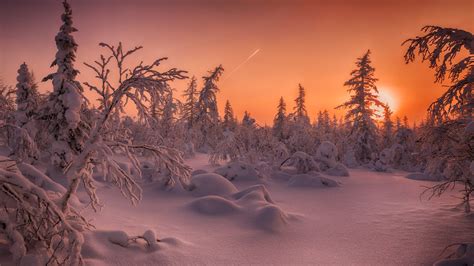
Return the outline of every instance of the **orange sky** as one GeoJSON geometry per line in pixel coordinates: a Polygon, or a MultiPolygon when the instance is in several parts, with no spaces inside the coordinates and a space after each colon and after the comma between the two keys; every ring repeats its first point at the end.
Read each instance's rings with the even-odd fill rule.
{"type": "MultiPolygon", "coordinates": [[[[80,30],[74,35],[79,45],[76,67],[82,72],[77,79],[83,82],[92,80],[92,73],[81,64],[95,60],[102,50],[96,45],[101,42],[115,43],[122,40],[126,48],[142,44],[145,48],[138,53],[133,61],[144,60],[149,62],[155,58],[166,56],[170,58],[166,66],[183,68],[199,78],[212,68],[222,63],[226,71],[219,85],[221,90],[218,99],[222,112],[225,100],[229,99],[236,113],[240,118],[246,109],[262,124],[271,124],[279,97],[284,96],[290,110],[294,100],[299,82],[307,89],[307,106],[312,119],[321,108],[334,112],[333,108],[346,100],[348,96],[343,83],[348,79],[356,58],[360,56],[368,49],[372,49],[372,60],[379,80],[378,85],[381,90],[393,95],[397,103],[395,115],[407,115],[411,121],[424,118],[426,108],[443,90],[441,85],[433,83],[433,72],[426,63],[404,64],[402,43],[405,39],[418,35],[423,25],[432,24],[474,31],[474,0],[462,0],[427,1],[423,0],[395,1],[358,0],[348,1],[265,1],[261,0],[215,1],[89,0],[69,0],[72,6],[75,26],[80,30]],[[230,72],[257,49],[261,49],[256,55],[229,77],[230,72]]],[[[21,62],[26,61],[34,72],[38,80],[53,70],[48,68],[54,57],[55,51],[54,37],[60,25],[61,4],[59,0],[0,0],[0,75],[8,84],[15,84],[15,74],[21,62]]],[[[183,89],[186,82],[174,83],[179,95],[183,89]]],[[[41,91],[51,90],[51,83],[41,83],[41,91]]]]}

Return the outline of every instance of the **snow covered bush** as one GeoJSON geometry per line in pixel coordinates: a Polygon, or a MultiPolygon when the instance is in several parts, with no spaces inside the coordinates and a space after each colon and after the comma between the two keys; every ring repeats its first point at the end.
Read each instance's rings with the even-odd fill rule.
{"type": "Polygon", "coordinates": [[[379,154],[374,164],[374,168],[376,171],[383,172],[387,172],[389,169],[390,168],[393,156],[392,151],[391,149],[383,149],[379,154]]]}
{"type": "Polygon", "coordinates": [[[336,176],[349,176],[349,173],[345,165],[340,162],[336,160],[338,152],[336,145],[328,141],[323,141],[318,148],[316,154],[315,158],[319,165],[320,170],[329,175],[336,176]]]}
{"type": "Polygon", "coordinates": [[[236,137],[235,133],[227,130],[223,132],[223,139],[219,141],[217,146],[210,152],[209,162],[214,165],[219,165],[220,162],[235,161],[242,157],[243,153],[243,148],[240,140],[236,137]]]}

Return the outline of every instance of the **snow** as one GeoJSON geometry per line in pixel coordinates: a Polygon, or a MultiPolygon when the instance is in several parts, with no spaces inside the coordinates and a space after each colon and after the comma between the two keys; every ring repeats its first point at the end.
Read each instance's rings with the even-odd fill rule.
{"type": "Polygon", "coordinates": [[[231,162],[224,166],[216,169],[215,173],[219,174],[232,181],[235,180],[259,180],[263,177],[257,170],[254,166],[248,163],[240,162],[231,162]]]}
{"type": "Polygon", "coordinates": [[[237,188],[228,180],[224,177],[218,174],[212,173],[205,173],[201,174],[195,175],[191,177],[191,182],[195,187],[192,192],[193,195],[199,197],[212,195],[227,196],[237,192],[237,188]]]}
{"type": "MultiPolygon", "coordinates": [[[[114,189],[100,186],[99,191],[104,208],[97,215],[85,209],[85,217],[91,217],[97,229],[84,235],[85,240],[82,253],[87,265],[161,265],[165,264],[184,265],[227,265],[232,264],[291,265],[432,265],[446,245],[458,242],[472,242],[474,238],[474,223],[458,209],[453,208],[458,201],[446,194],[442,199],[420,200],[421,186],[433,183],[406,179],[404,172],[382,173],[359,169],[350,169],[350,177],[331,177],[342,186],[325,189],[309,189],[305,187],[288,187],[286,182],[269,177],[265,185],[258,184],[253,186],[247,182],[231,182],[216,174],[204,173],[193,176],[192,181],[197,187],[207,191],[197,195],[176,188],[170,192],[151,186],[145,186],[142,201],[134,207],[114,189]],[[159,240],[153,250],[148,247],[145,240],[138,240],[134,243],[129,242],[130,236],[145,236],[148,229],[152,230],[159,240]],[[123,245],[127,236],[127,247],[111,243],[110,238],[123,245]],[[212,181],[222,185],[208,184],[212,181]]],[[[186,162],[195,170],[202,169],[211,172],[215,169],[208,163],[207,156],[199,154],[186,162]]],[[[0,257],[2,265],[8,265],[4,257],[0,257]]]]}

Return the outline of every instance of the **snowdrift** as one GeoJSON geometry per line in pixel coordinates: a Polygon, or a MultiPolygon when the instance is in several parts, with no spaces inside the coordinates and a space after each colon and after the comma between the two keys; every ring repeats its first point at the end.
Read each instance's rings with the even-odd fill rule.
{"type": "Polygon", "coordinates": [[[194,196],[199,197],[188,204],[189,208],[198,213],[203,215],[220,216],[238,214],[243,219],[252,224],[257,228],[270,232],[277,232],[283,230],[288,223],[294,216],[285,212],[279,207],[275,203],[264,185],[255,185],[239,191],[231,182],[224,177],[217,174],[209,173],[193,176],[191,181],[195,187],[194,191],[192,192],[194,196]]]}

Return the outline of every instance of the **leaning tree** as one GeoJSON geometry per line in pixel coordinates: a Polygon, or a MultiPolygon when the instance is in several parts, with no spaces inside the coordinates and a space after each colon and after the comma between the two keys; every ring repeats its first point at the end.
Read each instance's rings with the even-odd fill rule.
{"type": "Polygon", "coordinates": [[[426,26],[421,29],[426,34],[404,41],[408,46],[405,56],[406,63],[413,62],[418,54],[423,61],[429,61],[429,67],[435,69],[435,82],[440,83],[448,79],[450,83],[446,91],[428,107],[429,120],[425,128],[422,139],[425,144],[424,150],[428,157],[427,170],[435,170],[442,173],[447,180],[426,190],[431,192],[430,196],[438,196],[447,190],[454,187],[458,183],[462,185],[462,203],[466,212],[470,212],[470,198],[474,190],[474,127],[473,123],[474,107],[473,89],[474,85],[474,37],[472,33],[460,29],[446,28],[435,26],[426,26]]]}

